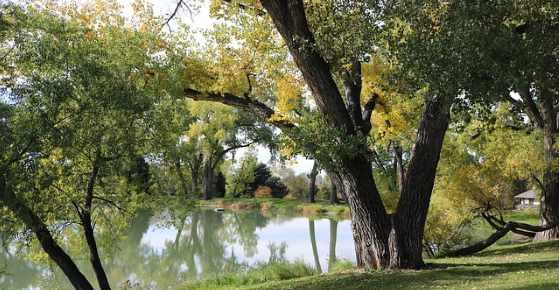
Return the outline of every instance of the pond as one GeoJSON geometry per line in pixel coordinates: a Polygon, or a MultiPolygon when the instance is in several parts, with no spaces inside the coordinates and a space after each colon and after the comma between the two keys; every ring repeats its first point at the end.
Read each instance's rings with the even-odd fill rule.
{"type": "MultiPolygon", "coordinates": [[[[156,212],[150,210],[141,210],[133,218],[126,232],[109,253],[100,249],[107,274],[115,290],[127,284],[139,286],[143,289],[172,289],[185,281],[210,277],[238,271],[257,264],[272,261],[301,261],[323,272],[328,271],[331,263],[337,259],[355,260],[354,249],[349,220],[339,220],[327,218],[312,219],[295,214],[265,215],[257,210],[238,212],[225,211],[217,212],[211,209],[196,209],[180,214],[167,210],[156,212]]],[[[8,246],[0,250],[0,289],[70,289],[69,285],[65,278],[55,265],[51,263],[41,265],[20,257],[12,247],[8,246]]],[[[73,255],[82,270],[94,281],[92,272],[88,262],[88,252],[82,252],[79,256],[73,255]]]]}

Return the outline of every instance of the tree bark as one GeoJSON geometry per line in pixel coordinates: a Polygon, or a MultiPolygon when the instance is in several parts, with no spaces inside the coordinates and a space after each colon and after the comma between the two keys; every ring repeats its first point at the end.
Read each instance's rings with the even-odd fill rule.
{"type": "Polygon", "coordinates": [[[308,174],[309,179],[308,192],[308,202],[310,203],[314,203],[315,201],[315,197],[317,189],[316,186],[316,178],[318,174],[318,166],[317,161],[314,161],[314,163],[311,171],[309,175],[308,174]]]}
{"type": "Polygon", "coordinates": [[[84,208],[80,210],[79,206],[76,206],[79,215],[90,254],[90,261],[95,273],[100,289],[105,290],[109,290],[111,289],[99,255],[95,238],[91,217],[95,183],[96,183],[100,169],[101,163],[100,158],[98,153],[97,157],[93,164],[92,170],[87,184],[85,197],[84,208]]]}
{"type": "Polygon", "coordinates": [[[90,255],[90,261],[94,270],[100,289],[105,290],[110,290],[111,288],[100,258],[94,234],[94,230],[92,224],[91,217],[89,213],[85,213],[82,218],[82,223],[87,244],[89,249],[90,255]]]}
{"type": "Polygon", "coordinates": [[[558,97],[555,89],[551,90],[545,87],[539,90],[540,94],[536,99],[534,95],[536,92],[531,90],[530,82],[527,82],[518,88],[518,92],[523,102],[510,98],[510,100],[514,105],[522,107],[524,112],[528,115],[533,124],[543,130],[544,140],[544,155],[545,169],[543,173],[543,182],[540,209],[540,222],[541,226],[546,226],[552,224],[556,226],[547,231],[536,233],[534,240],[543,240],[558,239],[559,234],[558,227],[558,207],[559,197],[558,165],[558,149],[556,148],[558,139],[558,126],[557,122],[558,106],[557,102],[555,101],[558,97]]]}
{"type": "Polygon", "coordinates": [[[37,238],[43,249],[48,255],[60,268],[76,290],[92,290],[94,289],[90,283],[67,253],[62,249],[54,239],[47,227],[31,208],[30,208],[5,187],[5,183],[0,179],[0,201],[16,215],[20,219],[24,222],[27,227],[31,229],[37,238]]]}
{"type": "Polygon", "coordinates": [[[208,200],[212,198],[215,191],[215,172],[211,162],[207,161],[203,163],[203,167],[202,186],[203,194],[202,198],[205,200],[208,200]]]}
{"type": "Polygon", "coordinates": [[[557,113],[552,104],[553,101],[549,98],[545,98],[542,103],[542,108],[544,124],[544,154],[545,168],[543,178],[543,189],[540,207],[540,223],[542,227],[551,224],[557,225],[546,231],[540,232],[535,235],[535,240],[544,240],[559,239],[558,220],[559,187],[558,170],[558,153],[557,149],[558,133],[556,118],[557,113]]]}
{"type": "Polygon", "coordinates": [[[332,204],[337,204],[339,203],[338,196],[338,190],[339,186],[337,184],[340,182],[336,180],[338,178],[332,175],[334,174],[329,174],[330,182],[331,183],[329,195],[329,202],[332,204]]]}
{"type": "Polygon", "coordinates": [[[391,267],[406,268],[419,268],[423,266],[422,253],[422,240],[437,168],[444,139],[450,117],[450,101],[447,97],[435,96],[427,100],[418,130],[416,140],[412,150],[411,158],[403,179],[399,202],[393,221],[393,228],[390,239],[391,249],[391,267]]]}

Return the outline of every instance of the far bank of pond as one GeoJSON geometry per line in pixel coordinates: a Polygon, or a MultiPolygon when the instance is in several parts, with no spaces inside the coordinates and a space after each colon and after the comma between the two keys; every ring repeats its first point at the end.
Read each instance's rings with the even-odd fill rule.
{"type": "Polygon", "coordinates": [[[327,201],[319,200],[313,203],[309,203],[294,199],[264,198],[236,198],[234,199],[220,198],[197,201],[197,206],[202,208],[223,209],[228,209],[234,211],[260,210],[264,214],[295,215],[293,214],[309,217],[329,217],[339,219],[350,219],[350,214],[348,206],[344,203],[332,204],[327,201]]]}

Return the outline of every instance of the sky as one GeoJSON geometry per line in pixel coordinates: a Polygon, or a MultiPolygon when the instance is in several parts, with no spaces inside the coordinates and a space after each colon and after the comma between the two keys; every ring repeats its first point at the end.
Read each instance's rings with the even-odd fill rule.
{"type": "MultiPolygon", "coordinates": [[[[198,30],[208,28],[215,22],[209,15],[209,0],[200,0],[195,2],[198,3],[198,7],[197,11],[192,11],[192,14],[188,11],[184,9],[180,10],[177,15],[179,17],[184,21],[194,30],[198,30]]],[[[154,6],[154,12],[159,15],[167,16],[171,14],[175,8],[178,0],[149,0],[154,6]]],[[[286,163],[286,166],[294,170],[296,174],[305,173],[309,173],[311,170],[314,162],[301,156],[297,156],[293,162],[286,163]]],[[[261,146],[256,146],[256,152],[259,162],[271,165],[270,160],[271,156],[269,150],[261,146]]],[[[124,7],[125,13],[133,13],[130,5],[134,0],[120,0],[120,1],[124,7]]],[[[236,151],[236,159],[238,160],[250,151],[248,148],[243,148],[236,151]]],[[[203,38],[202,34],[198,34],[200,38],[203,38]]],[[[173,23],[171,23],[172,29],[173,27],[173,23]]]]}

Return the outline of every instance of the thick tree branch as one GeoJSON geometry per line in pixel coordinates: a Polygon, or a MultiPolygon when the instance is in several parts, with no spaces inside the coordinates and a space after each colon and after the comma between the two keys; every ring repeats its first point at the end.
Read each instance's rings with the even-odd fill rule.
{"type": "Polygon", "coordinates": [[[370,119],[376,105],[377,99],[378,101],[379,96],[377,93],[373,93],[373,94],[364,106],[362,114],[362,127],[361,129],[364,134],[368,134],[371,129],[371,123],[370,119]]]}
{"type": "Polygon", "coordinates": [[[236,6],[242,10],[255,12],[255,15],[259,16],[263,16],[267,13],[266,12],[259,8],[254,6],[245,4],[238,1],[227,0],[223,0],[223,2],[230,4],[233,2],[234,2],[236,6]]]}
{"type": "Polygon", "coordinates": [[[233,150],[234,150],[250,146],[256,143],[256,141],[252,141],[252,142],[241,144],[234,145],[226,149],[221,151],[216,155],[215,159],[212,164],[212,168],[214,169],[217,165],[224,155],[233,150]]]}
{"type": "Polygon", "coordinates": [[[294,123],[284,120],[271,120],[271,116],[275,114],[274,110],[263,103],[259,101],[241,97],[228,93],[201,92],[191,89],[185,89],[184,92],[185,96],[197,101],[208,101],[217,102],[239,108],[254,113],[263,120],[276,126],[283,129],[289,129],[295,127],[294,123]]]}
{"type": "Polygon", "coordinates": [[[331,73],[329,66],[319,52],[313,35],[309,28],[305,13],[304,5],[302,0],[261,0],[262,5],[271,17],[278,31],[286,43],[294,61],[302,74],[313,95],[319,109],[326,118],[330,125],[343,130],[349,134],[353,134],[355,131],[354,125],[346,108],[340,93],[331,73]]]}
{"type": "MultiPolygon", "coordinates": [[[[525,109],[525,111],[531,120],[533,122],[540,128],[544,128],[544,120],[542,115],[537,105],[532,98],[532,94],[530,90],[530,84],[525,84],[520,88],[518,92],[520,96],[523,101],[521,103],[525,109]]],[[[513,98],[509,98],[513,100],[513,98]]],[[[520,101],[514,100],[518,102],[520,101]]]]}
{"type": "Polygon", "coordinates": [[[360,103],[360,97],[362,84],[361,77],[361,63],[358,61],[353,61],[350,68],[343,73],[343,83],[345,91],[345,95],[347,104],[347,109],[353,121],[356,128],[360,128],[363,122],[362,119],[362,115],[360,103]]]}

